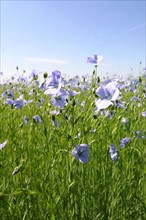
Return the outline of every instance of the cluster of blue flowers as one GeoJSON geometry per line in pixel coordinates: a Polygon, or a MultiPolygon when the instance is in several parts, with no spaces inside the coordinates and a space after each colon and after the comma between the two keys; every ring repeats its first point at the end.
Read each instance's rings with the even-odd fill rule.
{"type": "MultiPolygon", "coordinates": [[[[68,104],[69,98],[78,95],[82,91],[86,90],[88,91],[91,87],[91,82],[88,76],[83,76],[83,85],[79,81],[77,77],[70,79],[67,83],[61,75],[61,72],[55,69],[49,77],[45,72],[43,82],[39,81],[39,75],[34,70],[31,75],[32,80],[31,83],[35,83],[41,90],[43,90],[44,94],[49,96],[52,104],[55,109],[49,113],[53,115],[52,122],[54,126],[58,127],[60,126],[56,120],[54,116],[60,113],[68,104]]],[[[93,114],[97,114],[99,118],[102,115],[112,118],[114,111],[109,111],[109,107],[112,106],[118,108],[126,108],[124,100],[121,103],[122,91],[124,88],[126,92],[130,88],[134,95],[135,94],[136,89],[139,84],[139,81],[135,81],[134,84],[130,80],[124,81],[121,79],[107,80],[105,84],[98,84],[95,90],[95,101],[94,99],[95,106],[93,114]]],[[[21,109],[25,106],[33,102],[33,100],[25,100],[21,94],[16,100],[12,91],[6,90],[1,96],[4,101],[3,103],[8,105],[15,109],[21,109]]],[[[82,163],[87,163],[89,156],[89,147],[86,143],[78,145],[76,144],[72,152],[73,156],[82,163]]],[[[104,57],[98,55],[94,55],[94,57],[88,57],[86,62],[93,64],[96,69],[104,57]]],[[[118,157],[118,152],[115,147],[113,143],[109,147],[109,151],[112,161],[115,161],[118,157]]],[[[120,148],[124,148],[131,139],[128,137],[124,137],[120,142],[120,148]]],[[[34,122],[39,124],[43,123],[42,117],[38,115],[34,115],[33,118],[34,122]]],[[[36,103],[39,108],[43,107],[44,102],[44,98],[42,98],[36,103]]],[[[130,100],[135,100],[140,107],[140,98],[135,95],[130,100]]],[[[122,122],[125,126],[128,122],[128,118],[122,118],[122,122]]],[[[7,144],[8,140],[6,140],[0,145],[0,150],[7,144]]],[[[24,123],[25,125],[29,122],[27,116],[24,116],[24,123]]],[[[146,111],[142,111],[142,116],[146,118],[146,111]]],[[[84,107],[85,102],[82,102],[81,107],[81,112],[84,107]]],[[[146,99],[146,93],[144,90],[143,94],[143,98],[146,99]]],[[[25,79],[19,79],[19,81],[25,83],[25,79]]],[[[33,94],[33,89],[30,89],[29,94],[33,94]]],[[[76,105],[77,101],[73,104],[76,105]]]]}
{"type": "MultiPolygon", "coordinates": [[[[115,144],[110,144],[110,149],[109,150],[112,161],[115,161],[118,157],[118,153],[114,145],[115,144]]],[[[126,144],[130,141],[130,138],[126,137],[124,138],[120,141],[120,148],[124,148],[126,144]]]]}

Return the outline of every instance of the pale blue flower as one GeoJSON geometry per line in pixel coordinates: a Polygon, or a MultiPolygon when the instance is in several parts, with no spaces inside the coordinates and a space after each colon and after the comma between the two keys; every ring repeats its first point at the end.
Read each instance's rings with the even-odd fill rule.
{"type": "Polygon", "coordinates": [[[69,97],[66,91],[62,89],[57,93],[58,94],[53,95],[51,99],[52,103],[54,106],[54,107],[63,108],[67,103],[67,101],[66,101],[69,97]]]}
{"type": "Polygon", "coordinates": [[[70,96],[74,96],[73,97],[78,94],[79,94],[81,93],[73,90],[68,89],[70,90],[68,90],[70,96]]]}
{"type": "Polygon", "coordinates": [[[15,100],[11,99],[7,98],[4,103],[4,104],[13,105],[14,101],[15,100]]]}
{"type": "Polygon", "coordinates": [[[23,105],[25,106],[33,102],[33,100],[23,100],[23,105]]]}
{"type": "Polygon", "coordinates": [[[94,55],[94,58],[90,57],[87,58],[87,62],[95,65],[95,66],[98,65],[99,65],[103,58],[101,55],[94,55]]]}
{"type": "Polygon", "coordinates": [[[101,98],[95,100],[96,108],[98,110],[105,109],[109,107],[109,106],[114,104],[112,103],[120,98],[119,97],[120,92],[118,88],[116,86],[114,82],[111,82],[109,83],[105,86],[101,86],[96,90],[95,94],[101,98]]]}
{"type": "Polygon", "coordinates": [[[32,80],[37,80],[38,78],[38,74],[36,70],[32,70],[31,75],[30,73],[30,78],[34,79],[32,80]]]}
{"type": "Polygon", "coordinates": [[[142,111],[142,116],[145,117],[146,117],[146,111],[144,111],[143,113],[142,111]]]}
{"type": "Polygon", "coordinates": [[[23,101],[19,99],[16,99],[15,101],[12,99],[6,99],[4,103],[5,104],[11,105],[13,108],[16,108],[21,110],[23,105],[23,101]]]}
{"type": "Polygon", "coordinates": [[[114,145],[115,144],[110,144],[110,149],[109,150],[112,161],[115,161],[117,159],[118,155],[117,151],[114,145]]]}
{"type": "Polygon", "coordinates": [[[34,122],[42,123],[42,120],[40,116],[39,115],[35,115],[33,118],[34,122]]]}
{"type": "Polygon", "coordinates": [[[62,77],[61,76],[61,72],[57,70],[56,70],[52,72],[52,76],[48,79],[47,84],[47,90],[43,93],[49,95],[53,95],[57,94],[60,90],[64,83],[64,81],[62,77]]]}
{"type": "Polygon", "coordinates": [[[80,146],[79,146],[76,144],[72,152],[72,155],[78,160],[82,163],[87,163],[88,161],[89,152],[89,148],[87,144],[80,144],[80,146]]]}
{"type": "Polygon", "coordinates": [[[100,99],[96,99],[95,102],[96,107],[95,110],[96,111],[108,108],[110,105],[114,105],[113,104],[111,101],[106,99],[102,100],[100,99]]]}
{"type": "Polygon", "coordinates": [[[115,82],[110,82],[105,86],[101,86],[96,90],[95,94],[100,97],[101,97],[102,101],[104,99],[109,99],[109,97],[111,101],[115,101],[118,100],[120,91],[119,90],[116,86],[115,82]]]}
{"type": "Polygon", "coordinates": [[[146,137],[143,131],[138,130],[136,133],[136,134],[135,138],[138,139],[140,138],[145,139],[146,137]]]}
{"type": "Polygon", "coordinates": [[[3,94],[2,92],[2,96],[9,99],[13,99],[14,97],[13,91],[12,93],[10,90],[6,90],[3,94]]]}
{"type": "Polygon", "coordinates": [[[5,140],[4,142],[0,144],[0,150],[5,147],[6,143],[7,145],[8,140],[5,140]]]}
{"type": "Polygon", "coordinates": [[[123,148],[124,148],[126,144],[130,141],[130,138],[127,137],[123,138],[120,142],[120,147],[123,148]]]}
{"type": "Polygon", "coordinates": [[[20,99],[18,99],[14,101],[13,106],[16,108],[21,110],[23,105],[23,101],[20,99]]]}

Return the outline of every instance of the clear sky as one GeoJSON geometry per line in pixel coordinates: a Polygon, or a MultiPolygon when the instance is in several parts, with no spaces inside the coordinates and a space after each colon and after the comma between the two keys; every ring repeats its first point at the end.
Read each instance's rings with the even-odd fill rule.
{"type": "Polygon", "coordinates": [[[1,0],[1,45],[1,56],[0,69],[3,73],[4,77],[15,75],[17,65],[21,73],[24,69],[28,75],[34,69],[40,71],[45,71],[49,73],[56,69],[69,76],[91,74],[94,67],[86,62],[86,58],[95,54],[99,54],[103,56],[103,60],[98,69],[98,73],[102,76],[107,74],[112,75],[127,75],[131,73],[133,68],[133,74],[138,74],[140,69],[140,61],[142,68],[146,66],[146,0],[121,0],[107,1],[103,0],[89,1],[77,1],[73,0],[59,1],[41,1],[37,0],[31,1],[26,1],[1,0]]]}

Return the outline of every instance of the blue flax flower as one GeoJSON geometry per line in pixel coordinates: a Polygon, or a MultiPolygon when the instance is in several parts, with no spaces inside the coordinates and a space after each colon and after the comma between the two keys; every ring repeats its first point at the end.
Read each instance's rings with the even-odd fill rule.
{"type": "Polygon", "coordinates": [[[13,106],[16,108],[21,110],[23,105],[23,101],[20,99],[18,99],[14,101],[13,106]]]}
{"type": "Polygon", "coordinates": [[[126,137],[124,138],[120,141],[120,147],[123,148],[125,147],[126,143],[128,143],[130,140],[130,138],[126,137]]]}
{"type": "Polygon", "coordinates": [[[13,108],[16,108],[21,110],[23,105],[23,101],[19,99],[15,100],[15,101],[12,99],[6,99],[4,103],[5,104],[11,105],[13,108]]]}
{"type": "Polygon", "coordinates": [[[112,161],[115,161],[117,159],[118,155],[117,151],[114,145],[115,144],[110,144],[110,149],[109,150],[112,161]]]}
{"type": "Polygon", "coordinates": [[[94,58],[90,57],[87,58],[87,62],[95,65],[95,66],[99,65],[103,58],[101,55],[94,55],[94,58]]]}
{"type": "Polygon", "coordinates": [[[146,117],[146,111],[144,111],[143,113],[142,111],[142,116],[145,117],[146,117]]]}
{"type": "Polygon", "coordinates": [[[101,98],[99,100],[98,98],[95,102],[97,108],[95,109],[99,110],[108,108],[111,105],[113,105],[113,102],[119,99],[119,96],[120,92],[118,88],[116,86],[114,82],[111,82],[109,83],[105,86],[101,86],[97,89],[95,93],[97,93],[95,94],[101,98]]]}
{"type": "Polygon", "coordinates": [[[57,70],[56,70],[52,72],[52,75],[49,79],[47,83],[47,89],[44,93],[44,94],[53,95],[57,94],[60,90],[64,83],[64,81],[62,77],[61,76],[61,72],[57,70]]]}
{"type": "Polygon", "coordinates": [[[136,139],[140,138],[145,139],[146,137],[143,131],[138,130],[136,133],[135,139],[136,137],[136,139]]]}
{"type": "Polygon", "coordinates": [[[51,99],[52,103],[54,106],[55,107],[62,108],[67,104],[66,100],[70,97],[69,96],[65,90],[61,89],[60,90],[57,94],[53,95],[51,99]]]}
{"type": "Polygon", "coordinates": [[[2,96],[6,98],[13,99],[14,97],[13,91],[12,93],[10,90],[6,90],[3,94],[2,92],[2,96]]]}
{"type": "Polygon", "coordinates": [[[68,91],[71,97],[72,95],[73,97],[78,94],[79,94],[81,93],[73,90],[71,90],[69,89],[68,91]]]}
{"type": "Polygon", "coordinates": [[[89,148],[87,144],[80,144],[80,146],[76,145],[75,146],[72,152],[72,155],[78,160],[82,163],[87,163],[88,161],[89,152],[89,148]]]}
{"type": "Polygon", "coordinates": [[[33,118],[34,122],[42,123],[42,119],[39,115],[35,115],[33,118]]]}
{"type": "Polygon", "coordinates": [[[8,140],[6,140],[1,144],[0,145],[0,151],[4,146],[5,148],[6,143],[7,145],[8,140]]]}

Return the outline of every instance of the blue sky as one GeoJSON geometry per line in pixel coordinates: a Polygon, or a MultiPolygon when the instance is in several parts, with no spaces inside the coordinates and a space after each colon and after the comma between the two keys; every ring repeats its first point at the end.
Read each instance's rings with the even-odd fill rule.
{"type": "Polygon", "coordinates": [[[111,76],[115,74],[118,75],[138,74],[140,69],[140,62],[142,62],[141,67],[145,67],[146,53],[146,44],[145,46],[146,30],[145,16],[146,10],[146,2],[141,0],[135,1],[118,1],[97,1],[77,1],[73,0],[67,1],[15,1],[1,0],[1,58],[0,69],[3,73],[4,77],[9,77],[16,74],[16,66],[18,66],[21,75],[23,69],[28,74],[34,69],[40,71],[46,71],[50,73],[54,70],[59,70],[68,76],[91,74],[94,67],[86,62],[86,58],[95,54],[99,54],[103,56],[103,60],[101,64],[98,68],[98,72],[100,76],[105,76],[107,72],[111,76]]]}

